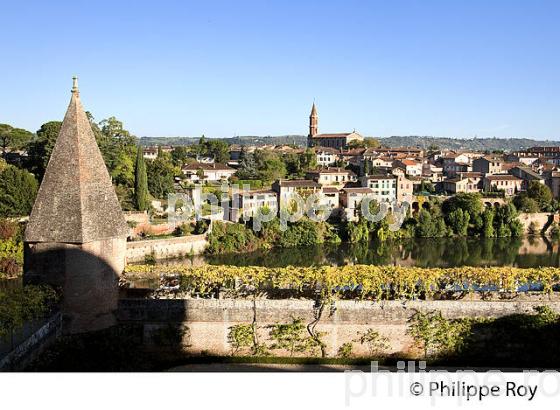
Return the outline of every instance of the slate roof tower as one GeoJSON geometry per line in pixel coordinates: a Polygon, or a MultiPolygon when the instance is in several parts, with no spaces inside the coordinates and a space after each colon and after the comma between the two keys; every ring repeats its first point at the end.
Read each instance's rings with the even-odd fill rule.
{"type": "Polygon", "coordinates": [[[118,275],[124,270],[128,229],[108,172],[88,119],[81,104],[77,81],[74,76],[71,99],[35,202],[25,233],[24,283],[45,283],[62,288],[62,311],[65,322],[64,330],[68,333],[77,333],[109,327],[116,323],[114,314],[117,308],[118,288],[118,275]]]}

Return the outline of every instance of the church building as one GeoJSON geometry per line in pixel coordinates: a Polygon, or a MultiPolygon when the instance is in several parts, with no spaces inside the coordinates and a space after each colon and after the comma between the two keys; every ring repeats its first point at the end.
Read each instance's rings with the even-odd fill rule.
{"type": "Polygon", "coordinates": [[[318,131],[318,113],[314,102],[309,119],[308,147],[326,147],[338,149],[346,148],[351,141],[363,141],[363,136],[356,132],[339,133],[319,134],[318,131]]]}

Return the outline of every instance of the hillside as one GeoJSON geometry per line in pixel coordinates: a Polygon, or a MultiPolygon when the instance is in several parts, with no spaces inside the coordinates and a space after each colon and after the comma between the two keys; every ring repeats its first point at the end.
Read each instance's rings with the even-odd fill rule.
{"type": "MultiPolygon", "coordinates": [[[[497,150],[512,151],[519,150],[534,146],[560,146],[560,141],[542,141],[524,138],[479,138],[467,139],[421,136],[394,136],[379,139],[382,145],[390,147],[405,146],[414,146],[423,148],[427,148],[431,146],[436,146],[441,149],[459,149],[483,151],[492,151],[497,150]]],[[[305,146],[307,138],[302,135],[286,135],[282,136],[244,136],[224,138],[218,138],[230,144],[247,145],[254,145],[258,146],[267,145],[294,144],[300,146],[305,146]]],[[[140,144],[144,146],[157,145],[188,145],[197,143],[200,137],[141,137],[140,144]]]]}

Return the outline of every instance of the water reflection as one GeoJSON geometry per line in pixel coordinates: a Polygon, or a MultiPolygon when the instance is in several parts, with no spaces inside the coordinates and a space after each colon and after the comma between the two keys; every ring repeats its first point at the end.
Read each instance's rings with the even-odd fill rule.
{"type": "Polygon", "coordinates": [[[358,244],[325,245],[301,248],[263,250],[250,253],[221,255],[204,257],[204,260],[192,261],[195,265],[206,262],[211,264],[250,265],[277,267],[292,265],[296,266],[360,264],[416,266],[425,267],[482,266],[512,266],[523,267],[560,266],[559,260],[558,243],[552,243],[546,238],[497,238],[493,239],[477,238],[433,238],[413,239],[394,242],[358,244]]]}

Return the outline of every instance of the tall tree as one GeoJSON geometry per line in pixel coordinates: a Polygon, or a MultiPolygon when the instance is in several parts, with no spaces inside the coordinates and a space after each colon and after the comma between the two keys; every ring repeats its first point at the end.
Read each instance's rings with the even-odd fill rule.
{"type": "Polygon", "coordinates": [[[148,187],[151,194],[156,198],[163,199],[169,193],[173,192],[174,186],[174,181],[175,169],[169,159],[164,156],[161,156],[152,161],[148,161],[147,166],[148,187]]]}
{"type": "Polygon", "coordinates": [[[26,130],[19,128],[14,128],[7,124],[0,124],[0,147],[2,150],[2,154],[4,157],[9,149],[13,150],[22,148],[33,138],[33,134],[26,130]]]}
{"type": "Polygon", "coordinates": [[[33,175],[26,171],[13,166],[7,165],[0,174],[0,216],[5,217],[15,217],[29,215],[33,206],[38,189],[38,185],[37,181],[33,175]]]}
{"type": "Polygon", "coordinates": [[[28,169],[36,175],[39,180],[41,180],[45,171],[62,124],[60,121],[51,121],[42,125],[37,132],[37,137],[28,144],[28,169]]]}
{"type": "Polygon", "coordinates": [[[136,207],[139,211],[143,211],[147,210],[149,205],[148,198],[148,187],[146,166],[144,161],[143,154],[143,150],[141,146],[138,146],[135,167],[135,185],[134,198],[136,207]]]}

